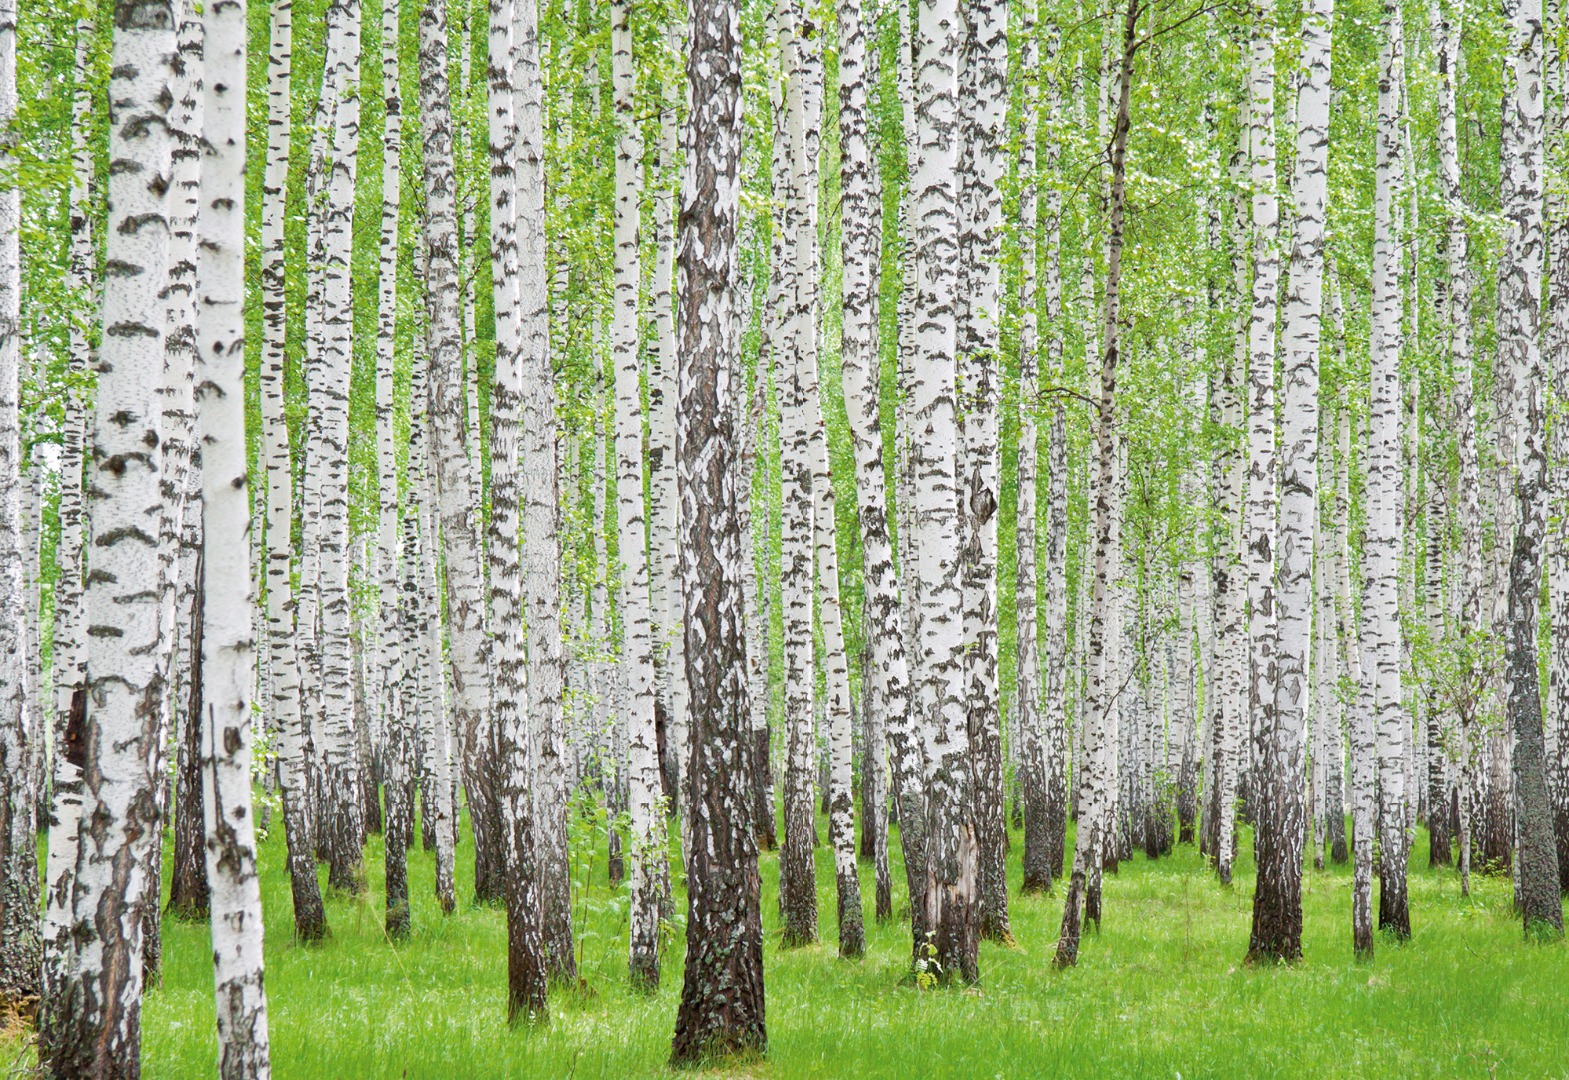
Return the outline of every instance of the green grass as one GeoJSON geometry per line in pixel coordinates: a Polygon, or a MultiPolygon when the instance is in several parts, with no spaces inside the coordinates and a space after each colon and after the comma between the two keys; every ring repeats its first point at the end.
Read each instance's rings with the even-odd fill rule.
{"type": "MultiPolygon", "coordinates": [[[[1140,855],[1105,882],[1105,927],[1084,941],[1077,970],[1056,973],[1049,963],[1061,915],[1061,893],[1036,899],[1017,896],[1019,835],[1014,833],[1011,911],[1016,948],[982,945],[980,987],[921,991],[904,981],[909,945],[904,924],[868,925],[868,955],[858,963],[836,958],[831,852],[818,849],[820,946],[788,951],[779,947],[776,855],[762,858],[769,1057],[738,1075],[783,1077],[1328,1076],[1560,1076],[1569,1074],[1569,954],[1563,944],[1527,945],[1511,912],[1509,877],[1476,879],[1473,898],[1462,900],[1454,873],[1427,871],[1425,836],[1416,843],[1410,888],[1414,937],[1402,947],[1381,937],[1371,963],[1354,963],[1350,954],[1350,872],[1345,866],[1305,874],[1305,961],[1291,968],[1253,969],[1244,965],[1252,888],[1251,840],[1244,834],[1235,888],[1222,891],[1191,847],[1153,864],[1140,855]]],[[[433,900],[433,856],[417,851],[411,861],[414,934],[396,947],[383,937],[379,837],[368,852],[369,896],[328,898],[331,941],[307,948],[291,941],[288,890],[280,829],[261,846],[272,1059],[279,1078],[642,1077],[664,1075],[679,992],[683,937],[675,931],[665,953],[663,987],[648,997],[625,986],[625,897],[607,889],[603,857],[588,860],[589,825],[579,827],[577,919],[584,989],[555,991],[548,1028],[511,1030],[504,1021],[505,936],[503,912],[467,904],[445,919],[433,900]]],[[[143,1062],[150,1079],[213,1076],[216,1050],[207,927],[166,920],[164,981],[145,998],[143,1062]]],[[[472,885],[472,847],[459,848],[459,888],[472,885]]],[[[895,862],[895,904],[903,906],[902,871],[895,862]]],[[[861,867],[870,912],[870,869],[861,867]]]]}

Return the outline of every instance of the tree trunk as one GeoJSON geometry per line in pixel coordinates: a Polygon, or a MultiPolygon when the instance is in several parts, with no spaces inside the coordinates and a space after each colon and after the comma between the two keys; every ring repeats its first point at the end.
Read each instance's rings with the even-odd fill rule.
{"type": "Polygon", "coordinates": [[[1393,200],[1404,182],[1400,140],[1400,92],[1403,80],[1403,34],[1400,7],[1386,3],[1379,83],[1372,316],[1370,425],[1367,455],[1367,529],[1364,541],[1364,589],[1363,654],[1369,667],[1365,681],[1376,727],[1381,855],[1379,926],[1402,938],[1410,935],[1405,876],[1408,840],[1405,828],[1404,706],[1401,697],[1401,646],[1398,602],[1402,552],[1400,450],[1401,257],[1394,222],[1393,200]]]}
{"type": "Polygon", "coordinates": [[[762,1054],[766,1049],[760,893],[756,845],[749,818],[749,742],[739,536],[735,482],[737,409],[732,397],[740,369],[739,319],[737,310],[739,183],[742,140],[741,89],[742,47],[738,8],[721,0],[693,0],[690,18],[688,151],[682,193],[677,326],[680,363],[677,441],[686,668],[692,707],[691,855],[688,867],[687,951],[683,990],[673,1038],[672,1061],[677,1064],[704,1062],[726,1054],[762,1054]]]}
{"type": "Polygon", "coordinates": [[[455,727],[464,748],[464,777],[476,847],[475,898],[488,902],[503,891],[505,873],[497,858],[501,851],[501,824],[496,790],[495,719],[491,712],[488,661],[476,519],[479,509],[465,441],[465,390],[458,271],[459,260],[452,144],[451,101],[446,69],[447,37],[445,0],[434,0],[425,7],[420,20],[420,80],[427,210],[425,230],[428,249],[426,279],[430,365],[431,462],[445,559],[455,727]]]}
{"type": "Polygon", "coordinates": [[[612,351],[615,374],[615,419],[617,517],[621,565],[619,605],[623,627],[622,666],[627,689],[628,801],[632,861],[629,971],[634,985],[651,990],[659,985],[660,860],[665,852],[665,822],[658,808],[660,785],[654,718],[653,651],[645,537],[639,335],[638,331],[640,175],[642,144],[633,110],[635,72],[629,3],[617,2],[613,7],[612,45],[614,102],[618,133],[616,152],[614,302],[612,351]]]}
{"type": "MultiPolygon", "coordinates": [[[[51,1011],[61,998],[55,991],[70,953],[71,889],[77,853],[82,790],[80,772],[85,701],[85,658],[83,510],[83,446],[88,413],[84,393],[78,389],[65,395],[61,439],[56,562],[59,570],[54,587],[52,761],[47,827],[48,838],[44,880],[43,955],[39,1017],[40,1059],[49,1060],[57,1019],[51,1011]]],[[[91,11],[83,7],[77,14],[72,117],[72,178],[69,197],[70,250],[67,270],[72,309],[77,317],[70,320],[68,372],[77,388],[87,376],[90,351],[85,329],[92,317],[96,256],[92,235],[90,193],[93,165],[89,136],[94,96],[89,89],[90,65],[97,28],[91,11]]]]}
{"type": "Polygon", "coordinates": [[[995,0],[973,0],[964,7],[965,36],[960,67],[963,145],[957,342],[960,446],[960,572],[965,638],[965,699],[974,763],[974,817],[979,856],[979,933],[989,941],[1011,942],[1008,916],[1001,724],[998,683],[997,530],[1000,473],[998,403],[1001,379],[999,343],[1002,259],[1000,247],[1008,57],[1007,8],[995,0]]]}
{"type": "MultiPolygon", "coordinates": [[[[1297,154],[1292,189],[1295,204],[1294,243],[1288,273],[1285,320],[1285,374],[1281,426],[1281,487],[1277,635],[1268,722],[1263,730],[1256,836],[1258,873],[1249,955],[1254,961],[1293,961],[1301,957],[1302,912],[1301,883],[1306,818],[1303,797],[1310,657],[1314,607],[1313,578],[1317,476],[1319,364],[1323,281],[1333,0],[1316,0],[1304,11],[1302,69],[1298,92],[1297,154]]],[[[1271,343],[1267,380],[1273,384],[1273,347],[1271,343]]],[[[1273,49],[1273,21],[1267,43],[1273,49]]]]}
{"type": "Polygon", "coordinates": [[[1054,960],[1056,968],[1075,966],[1084,919],[1100,920],[1098,874],[1111,828],[1115,791],[1115,764],[1107,768],[1106,759],[1116,754],[1118,687],[1109,684],[1108,671],[1115,661],[1107,656],[1108,640],[1115,650],[1122,647],[1111,577],[1120,574],[1120,516],[1117,491],[1116,382],[1121,349],[1120,294],[1125,198],[1126,147],[1130,121],[1132,70],[1138,44],[1137,23],[1140,12],[1137,0],[1130,0],[1123,21],[1121,47],[1117,72],[1117,105],[1110,146],[1111,180],[1106,248],[1107,258],[1095,430],[1096,474],[1092,520],[1094,553],[1088,653],[1090,680],[1086,716],[1087,757],[1093,757],[1081,807],[1073,868],[1054,960]]]}
{"type": "Polygon", "coordinates": [[[1247,705],[1242,773],[1246,782],[1245,805],[1257,827],[1255,838],[1260,871],[1249,954],[1263,942],[1278,939],[1293,918],[1286,910],[1299,887],[1287,878],[1295,874],[1301,848],[1291,849],[1286,839],[1292,827],[1282,816],[1290,804],[1300,809],[1300,796],[1292,799],[1301,771],[1289,772],[1287,759],[1272,764],[1279,769],[1279,784],[1291,786],[1268,808],[1260,807],[1266,745],[1279,724],[1275,715],[1278,679],[1276,589],[1280,465],[1275,451],[1275,388],[1276,332],[1280,266],[1279,212],[1275,155],[1275,9],[1273,0],[1255,0],[1250,6],[1250,60],[1247,129],[1253,263],[1251,303],[1247,317],[1247,369],[1246,402],[1248,466],[1243,545],[1247,576],[1247,705]],[[1263,927],[1258,899],[1279,910],[1279,932],[1266,915],[1263,927]]]}
{"type": "MultiPolygon", "coordinates": [[[[187,640],[182,642],[190,658],[186,701],[181,704],[178,729],[174,841],[169,910],[185,920],[208,920],[210,910],[210,893],[207,872],[205,790],[202,753],[206,720],[203,657],[206,607],[204,589],[204,560],[207,547],[205,540],[195,562],[197,581],[187,640]]],[[[207,487],[204,473],[203,492],[207,487]]]]}
{"type": "Polygon", "coordinates": [[[806,945],[817,939],[816,881],[812,850],[816,834],[811,781],[815,763],[813,711],[815,676],[813,632],[813,474],[810,438],[812,425],[806,386],[816,378],[815,281],[811,242],[813,188],[806,156],[808,49],[813,47],[818,30],[800,4],[786,0],[777,16],[780,58],[784,76],[783,100],[775,149],[775,203],[780,207],[777,342],[771,349],[780,401],[782,503],[781,530],[781,600],[784,612],[786,762],[784,792],[784,838],[780,858],[780,903],[786,946],[806,945]]]}
{"type": "MultiPolygon", "coordinates": [[[[147,8],[127,0],[115,9],[110,102],[107,264],[121,269],[104,280],[103,327],[116,330],[102,338],[94,422],[90,501],[94,572],[87,584],[88,672],[110,673],[91,677],[83,728],[83,819],[98,823],[82,835],[73,895],[73,954],[64,965],[55,1037],[49,1040],[47,1068],[55,1075],[135,1078],[140,1075],[141,910],[129,899],[142,896],[146,873],[143,852],[158,821],[150,764],[164,677],[158,666],[158,551],[144,523],[156,519],[161,500],[157,393],[164,352],[163,314],[156,300],[166,283],[169,244],[167,227],[171,135],[162,117],[171,95],[175,43],[173,12],[167,4],[147,8]]],[[[15,814],[4,832],[11,852],[7,880],[18,883],[13,861],[32,838],[15,814]]],[[[19,762],[21,722],[18,700],[14,717],[5,724],[19,762]]]]}
{"type": "Polygon", "coordinates": [[[205,14],[205,85],[198,321],[200,343],[196,397],[202,440],[202,535],[200,613],[200,675],[191,681],[204,692],[202,710],[192,709],[189,722],[201,728],[202,802],[206,812],[206,877],[211,886],[212,940],[219,1049],[218,1074],[224,1080],[263,1080],[270,1075],[266,995],[263,984],[263,927],[251,798],[253,634],[253,581],[247,532],[251,524],[244,382],[246,50],[247,24],[244,3],[208,7],[205,14]]]}
{"type": "Polygon", "coordinates": [[[1513,99],[1506,98],[1502,138],[1505,164],[1505,249],[1500,268],[1499,336],[1502,354],[1520,374],[1517,455],[1514,464],[1514,536],[1509,566],[1505,653],[1509,689],[1506,714],[1512,731],[1518,877],[1517,900],[1527,936],[1563,936],[1555,828],[1546,786],[1537,640],[1538,610],[1547,511],[1546,410],[1539,327],[1543,241],[1541,174],[1544,154],[1542,86],[1542,9],[1540,0],[1513,0],[1504,7],[1511,23],[1510,58],[1514,72],[1513,99]]]}
{"type": "MultiPolygon", "coordinates": [[[[876,84],[877,52],[867,48],[862,0],[840,0],[838,11],[840,44],[839,77],[843,291],[841,352],[844,395],[854,457],[864,583],[867,660],[861,671],[866,690],[862,812],[863,849],[870,838],[877,877],[876,914],[880,922],[892,917],[891,896],[886,897],[888,801],[884,748],[901,792],[919,793],[919,771],[911,721],[909,671],[900,630],[899,585],[891,544],[880,416],[881,388],[878,307],[881,253],[881,192],[869,138],[870,96],[876,84]]],[[[911,896],[921,876],[921,831],[901,827],[901,839],[911,896]]],[[[900,823],[921,819],[915,807],[900,823]]]]}
{"type": "MultiPolygon", "coordinates": [[[[8,149],[0,151],[0,164],[9,173],[0,190],[0,658],[0,807],[0,863],[6,875],[0,893],[0,1003],[10,1009],[23,1009],[40,995],[41,944],[37,914],[39,901],[34,806],[27,762],[42,731],[37,719],[29,722],[26,683],[27,644],[24,625],[28,600],[24,587],[21,500],[23,482],[20,401],[21,377],[21,264],[20,259],[21,197],[16,182],[14,157],[8,149]]],[[[17,11],[11,0],[0,3],[0,128],[8,129],[18,110],[16,37],[17,11]]]]}
{"type": "Polygon", "coordinates": [[[563,699],[565,657],[560,629],[559,438],[549,336],[545,195],[542,75],[540,71],[537,4],[532,0],[514,0],[513,49],[514,116],[518,131],[515,171],[517,212],[519,355],[523,400],[521,491],[524,529],[524,564],[529,640],[528,701],[534,736],[536,831],[546,958],[552,975],[565,980],[576,979],[567,839],[567,796],[563,699]]]}

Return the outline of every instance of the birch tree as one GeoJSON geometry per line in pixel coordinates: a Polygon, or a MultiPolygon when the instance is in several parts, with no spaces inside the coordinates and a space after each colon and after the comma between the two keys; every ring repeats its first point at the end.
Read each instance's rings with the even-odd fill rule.
{"type": "MultiPolygon", "coordinates": [[[[1539,327],[1544,240],[1542,214],[1543,123],[1542,82],[1542,13],[1540,0],[1512,0],[1505,8],[1510,24],[1510,44],[1506,62],[1513,71],[1513,98],[1506,99],[1503,126],[1505,249],[1500,268],[1499,333],[1502,357],[1523,376],[1514,482],[1514,526],[1508,578],[1505,654],[1509,686],[1507,713],[1513,736],[1513,778],[1515,787],[1518,879],[1516,898],[1527,935],[1563,936],[1556,844],[1546,786],[1537,643],[1538,608],[1546,524],[1546,410],[1539,327]]],[[[1397,926],[1409,934],[1403,879],[1398,884],[1397,926]]]]}
{"type": "Polygon", "coordinates": [[[62,962],[56,1028],[46,1043],[47,1068],[54,1076],[138,1074],[142,978],[140,898],[146,873],[143,855],[148,829],[159,827],[149,766],[164,676],[158,668],[157,544],[144,523],[155,520],[160,502],[159,412],[156,397],[164,350],[163,318],[157,299],[167,277],[170,135],[160,116],[170,96],[175,52],[174,13],[170,5],[123,1],[115,10],[110,92],[108,203],[113,212],[105,233],[106,263],[117,271],[105,276],[97,394],[94,416],[88,507],[94,572],[86,584],[88,694],[82,732],[83,818],[102,825],[81,833],[74,883],[70,956],[62,962]]]}
{"type": "Polygon", "coordinates": [[[1010,941],[1005,863],[1007,843],[1003,803],[1003,772],[997,664],[997,515],[999,507],[998,400],[1001,376],[998,354],[1001,289],[1000,227],[1008,39],[1006,6],[993,0],[973,0],[964,7],[966,37],[962,47],[961,71],[963,155],[962,167],[958,352],[958,379],[964,399],[960,406],[961,564],[965,640],[966,701],[975,762],[975,824],[979,854],[979,933],[989,940],[1010,941]]]}
{"type": "Polygon", "coordinates": [[[638,337],[640,170],[642,143],[634,116],[634,62],[629,3],[613,5],[612,44],[614,107],[617,120],[614,295],[611,348],[615,372],[615,422],[617,522],[621,564],[619,608],[622,613],[622,670],[627,693],[625,720],[627,727],[632,903],[629,966],[633,984],[656,989],[659,979],[658,938],[660,898],[658,861],[664,852],[664,821],[658,805],[660,790],[654,710],[652,640],[644,514],[640,351],[638,337]]]}
{"type": "MultiPolygon", "coordinates": [[[[1298,84],[1296,161],[1292,185],[1295,213],[1285,312],[1285,375],[1281,428],[1281,488],[1275,669],[1268,726],[1263,730],[1256,833],[1258,872],[1249,955],[1256,960],[1294,960],[1301,956],[1301,867],[1305,820],[1303,798],[1310,653],[1314,611],[1313,580],[1318,433],[1318,381],[1324,259],[1333,0],[1314,0],[1304,11],[1302,30],[1302,78],[1298,84]]],[[[1273,383],[1273,348],[1267,378],[1273,383]]]]}
{"type": "MultiPolygon", "coordinates": [[[[41,946],[37,919],[38,891],[33,800],[27,763],[31,742],[39,733],[36,718],[29,720],[25,681],[28,650],[24,626],[26,610],[21,505],[23,479],[20,401],[22,359],[20,313],[21,287],[21,194],[15,180],[15,158],[9,147],[0,150],[0,171],[7,175],[0,183],[0,866],[4,867],[5,883],[0,892],[0,1003],[15,1008],[39,995],[41,946]]],[[[15,3],[6,0],[0,8],[0,130],[11,130],[18,107],[15,3]]]]}
{"type": "Polygon", "coordinates": [[[219,1050],[219,1076],[226,1080],[270,1077],[266,996],[263,984],[263,925],[251,796],[252,589],[248,531],[251,523],[244,390],[244,291],[246,8],[244,2],[220,2],[205,10],[204,134],[201,182],[197,403],[202,443],[203,586],[202,674],[204,714],[198,719],[203,733],[201,758],[219,1050]]]}
{"type": "MultiPolygon", "coordinates": [[[[1376,144],[1375,230],[1371,340],[1371,389],[1367,459],[1367,528],[1363,544],[1365,566],[1362,653],[1368,668],[1364,675],[1376,726],[1381,856],[1379,925],[1402,938],[1410,936],[1405,877],[1408,842],[1405,827],[1403,729],[1405,717],[1401,693],[1401,649],[1398,598],[1402,545],[1400,502],[1400,444],[1401,260],[1392,202],[1404,182],[1400,140],[1400,115],[1404,44],[1399,5],[1385,4],[1379,79],[1379,105],[1376,144]]],[[[1359,853],[1364,839],[1357,837],[1359,853]]]]}
{"type": "Polygon", "coordinates": [[[742,41],[738,6],[726,0],[693,0],[689,18],[687,154],[683,180],[678,253],[678,357],[677,439],[686,670],[692,709],[691,857],[688,867],[687,955],[672,1050],[673,1064],[694,1063],[733,1053],[763,1053],[766,1047],[760,896],[756,841],[750,826],[747,766],[750,743],[740,571],[741,541],[736,514],[734,400],[740,367],[737,230],[742,129],[741,96],[742,41]]]}

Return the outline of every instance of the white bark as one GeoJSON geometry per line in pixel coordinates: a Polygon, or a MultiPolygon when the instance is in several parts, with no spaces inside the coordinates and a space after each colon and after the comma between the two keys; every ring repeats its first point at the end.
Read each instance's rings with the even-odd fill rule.
{"type": "Polygon", "coordinates": [[[619,596],[623,635],[622,668],[627,689],[627,728],[632,897],[629,964],[633,982],[650,988],[658,986],[659,862],[664,856],[664,817],[659,807],[660,787],[654,710],[653,655],[643,497],[643,448],[638,321],[640,180],[641,138],[633,112],[635,76],[629,2],[617,2],[613,8],[612,46],[614,106],[619,131],[616,148],[614,298],[611,348],[615,372],[615,422],[617,516],[621,570],[619,596]]]}
{"type": "Polygon", "coordinates": [[[246,4],[222,2],[205,9],[204,138],[201,185],[197,404],[202,442],[203,514],[202,765],[219,1051],[218,1073],[225,1080],[270,1077],[266,995],[263,984],[263,929],[251,796],[252,581],[249,539],[250,516],[244,385],[244,297],[246,4]]]}
{"type": "Polygon", "coordinates": [[[161,115],[171,95],[175,46],[173,13],[165,3],[146,10],[132,0],[117,4],[111,73],[107,264],[116,270],[105,277],[102,344],[93,431],[93,467],[89,483],[94,574],[86,585],[89,690],[83,737],[83,818],[102,825],[82,833],[75,875],[72,938],[77,952],[66,967],[60,993],[70,1004],[47,1048],[50,1068],[58,1075],[106,1075],[139,1058],[142,975],[140,909],[128,899],[143,896],[147,827],[159,827],[151,766],[163,674],[158,668],[157,538],[148,531],[161,506],[158,395],[164,352],[163,315],[157,298],[166,281],[169,246],[168,216],[171,137],[161,115]]]}
{"type": "Polygon", "coordinates": [[[1400,92],[1403,80],[1403,33],[1399,4],[1386,3],[1380,71],[1375,183],[1370,415],[1367,460],[1367,529],[1362,548],[1365,568],[1362,649],[1368,668],[1365,677],[1376,725],[1381,856],[1380,925],[1403,937],[1410,933],[1405,896],[1405,868],[1409,842],[1405,826],[1405,714],[1401,693],[1401,645],[1399,615],[1399,582],[1402,563],[1400,361],[1402,338],[1401,254],[1394,221],[1394,201],[1404,182],[1400,140],[1400,92]]]}

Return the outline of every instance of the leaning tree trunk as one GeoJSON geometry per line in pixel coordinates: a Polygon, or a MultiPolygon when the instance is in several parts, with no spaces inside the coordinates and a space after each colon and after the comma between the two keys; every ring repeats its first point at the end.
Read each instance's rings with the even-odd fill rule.
{"type": "MultiPolygon", "coordinates": [[[[28,600],[24,588],[21,501],[23,479],[20,403],[21,373],[21,271],[20,254],[21,198],[14,171],[16,163],[9,149],[0,149],[0,169],[7,175],[0,185],[0,866],[4,871],[4,884],[0,891],[0,1005],[17,1010],[36,1000],[40,991],[41,951],[38,917],[39,890],[33,792],[28,781],[31,741],[42,735],[40,718],[33,718],[31,733],[27,714],[25,617],[28,600]]],[[[17,11],[12,0],[0,0],[0,129],[9,130],[18,109],[16,33],[17,11]]]]}
{"type": "Polygon", "coordinates": [[[1402,546],[1400,452],[1401,257],[1394,222],[1393,200],[1404,182],[1400,140],[1401,89],[1403,82],[1403,35],[1400,7],[1389,1],[1384,8],[1384,41],[1380,67],[1375,181],[1370,420],[1367,459],[1367,526],[1364,542],[1364,611],[1362,655],[1367,664],[1366,680],[1376,728],[1381,856],[1379,926],[1404,939],[1410,932],[1406,888],[1407,835],[1405,825],[1404,707],[1401,697],[1401,636],[1398,605],[1402,546]]]}
{"type": "Polygon", "coordinates": [[[161,502],[157,387],[165,350],[161,294],[167,277],[170,134],[162,115],[171,96],[175,42],[173,13],[167,3],[150,7],[126,0],[116,5],[110,92],[107,264],[118,269],[104,280],[102,339],[88,483],[94,571],[86,586],[88,657],[89,689],[82,732],[83,820],[95,825],[81,834],[73,897],[72,955],[63,964],[57,1029],[47,1043],[48,1070],[59,1076],[138,1077],[142,985],[141,910],[132,900],[143,895],[147,830],[133,823],[156,806],[150,765],[164,675],[158,666],[158,551],[145,523],[156,520],[161,502]]]}
{"type": "MultiPolygon", "coordinates": [[[[1291,191],[1295,202],[1294,243],[1289,265],[1285,317],[1285,376],[1281,418],[1279,564],[1273,687],[1265,688],[1272,698],[1261,740],[1263,752],[1258,778],[1256,837],[1257,880],[1249,954],[1255,961],[1289,961],[1301,958],[1303,845],[1307,824],[1303,795],[1310,660],[1314,607],[1313,580],[1318,440],[1319,353],[1322,321],[1333,0],[1313,0],[1305,10],[1302,27],[1302,77],[1298,85],[1297,155],[1291,191]]],[[[1268,361],[1268,382],[1273,383],[1273,346],[1268,361]]]]}
{"type": "Polygon", "coordinates": [[[689,110],[679,249],[678,324],[680,364],[677,441],[686,665],[692,712],[691,856],[688,865],[687,950],[683,990],[673,1038],[672,1062],[689,1065],[731,1053],[761,1053],[766,1049],[760,887],[746,764],[751,740],[747,701],[739,526],[735,485],[737,408],[732,397],[740,370],[737,233],[742,139],[741,90],[742,44],[738,6],[725,0],[695,0],[691,6],[688,62],[689,110]]]}
{"type": "Polygon", "coordinates": [[[204,139],[199,274],[197,404],[202,442],[202,630],[201,679],[204,706],[200,717],[191,717],[202,729],[201,756],[219,1053],[218,1074],[224,1080],[263,1080],[270,1075],[266,994],[263,985],[263,927],[251,798],[253,638],[252,627],[253,583],[247,534],[250,524],[244,379],[246,59],[247,22],[244,2],[215,4],[205,12],[204,139]]]}
{"type": "Polygon", "coordinates": [[[632,854],[629,968],[634,985],[655,990],[659,981],[660,860],[665,852],[663,816],[658,807],[660,788],[653,694],[653,648],[645,540],[639,330],[638,326],[640,177],[641,139],[633,113],[635,76],[629,2],[613,5],[612,43],[614,102],[618,131],[616,154],[615,212],[614,309],[611,344],[615,374],[616,487],[623,638],[622,668],[627,692],[628,802],[632,854]]]}
{"type": "Polygon", "coordinates": [[[963,159],[961,200],[959,325],[957,330],[960,450],[960,571],[965,639],[965,699],[975,772],[973,802],[979,858],[979,934],[988,940],[1012,941],[1008,917],[1001,721],[998,684],[997,541],[999,490],[998,400],[1001,378],[999,351],[1001,265],[1000,248],[1008,57],[1007,5],[996,0],[971,0],[964,8],[965,37],[961,66],[963,159]]]}
{"type": "Polygon", "coordinates": [[[1546,522],[1546,408],[1539,333],[1543,238],[1541,170],[1543,166],[1542,61],[1542,8],[1540,0],[1512,0],[1504,6],[1511,23],[1510,55],[1514,73],[1514,97],[1506,101],[1502,136],[1506,169],[1505,248],[1500,268],[1499,338],[1501,350],[1524,379],[1517,396],[1522,406],[1514,485],[1514,537],[1509,565],[1505,655],[1509,687],[1507,712],[1513,743],[1518,880],[1517,901],[1527,935],[1563,935],[1556,842],[1546,784],[1537,641],[1538,609],[1546,522]]]}

